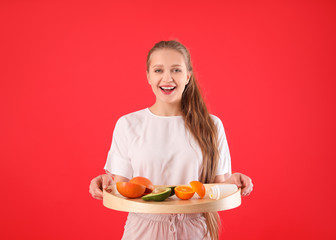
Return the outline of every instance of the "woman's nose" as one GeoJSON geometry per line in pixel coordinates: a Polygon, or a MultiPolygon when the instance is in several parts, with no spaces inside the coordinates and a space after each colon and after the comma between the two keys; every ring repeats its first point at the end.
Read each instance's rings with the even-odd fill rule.
{"type": "Polygon", "coordinates": [[[168,72],[164,74],[163,79],[164,82],[170,82],[174,80],[172,78],[170,72],[168,72]]]}

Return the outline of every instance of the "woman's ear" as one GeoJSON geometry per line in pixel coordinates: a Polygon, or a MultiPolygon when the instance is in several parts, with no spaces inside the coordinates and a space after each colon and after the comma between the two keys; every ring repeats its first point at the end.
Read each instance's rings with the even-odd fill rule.
{"type": "Polygon", "coordinates": [[[146,71],[146,75],[148,83],[151,85],[149,78],[149,73],[150,72],[146,71]]]}
{"type": "Polygon", "coordinates": [[[188,84],[190,80],[192,74],[193,73],[189,72],[188,71],[186,84],[188,84]]]}

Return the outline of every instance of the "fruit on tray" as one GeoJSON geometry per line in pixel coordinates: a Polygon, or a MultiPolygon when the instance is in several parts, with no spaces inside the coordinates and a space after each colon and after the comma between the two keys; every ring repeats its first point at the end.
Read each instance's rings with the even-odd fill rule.
{"type": "Polygon", "coordinates": [[[148,179],[144,177],[138,176],[133,178],[128,182],[133,183],[135,183],[143,185],[146,187],[145,194],[151,193],[154,189],[154,187],[152,183],[149,179],[148,179]]]}
{"type": "Polygon", "coordinates": [[[136,198],[140,197],[145,193],[146,187],[143,185],[137,183],[125,182],[117,182],[116,185],[118,192],[123,196],[129,198],[136,198]]]}
{"type": "Polygon", "coordinates": [[[206,191],[204,186],[201,182],[197,181],[193,181],[191,182],[190,183],[190,184],[194,191],[198,194],[201,199],[205,196],[206,191]]]}
{"type": "Polygon", "coordinates": [[[191,187],[186,185],[174,186],[169,187],[163,186],[154,188],[154,187],[151,181],[144,177],[138,176],[133,178],[128,182],[117,182],[116,185],[118,192],[123,196],[129,198],[137,198],[142,197],[143,200],[148,201],[162,201],[171,196],[175,194],[179,199],[186,200],[192,198],[196,191],[200,198],[204,198],[206,190],[204,186],[201,182],[197,181],[191,181],[190,183],[191,187]]]}
{"type": "Polygon", "coordinates": [[[171,188],[171,192],[170,196],[172,196],[176,193],[175,192],[174,190],[176,186],[172,186],[168,188],[171,188]]]}
{"type": "Polygon", "coordinates": [[[142,197],[143,200],[148,201],[163,201],[167,198],[171,196],[172,188],[170,187],[157,187],[150,193],[142,197]]]}
{"type": "Polygon", "coordinates": [[[174,190],[177,197],[183,200],[186,200],[192,198],[195,193],[195,191],[192,187],[185,185],[181,185],[176,187],[175,188],[174,190]]]}

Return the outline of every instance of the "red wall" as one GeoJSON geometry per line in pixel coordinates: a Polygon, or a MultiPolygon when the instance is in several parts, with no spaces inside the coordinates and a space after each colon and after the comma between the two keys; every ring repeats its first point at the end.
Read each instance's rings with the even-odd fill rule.
{"type": "Polygon", "coordinates": [[[335,157],[335,1],[329,1],[245,1],[208,1],[200,3],[193,1],[57,1],[22,1],[8,0],[0,2],[0,43],[1,165],[1,239],[97,239],[101,238],[120,239],[127,214],[105,208],[100,201],[92,199],[88,191],[90,179],[102,173],[116,120],[124,114],[150,106],[155,101],[145,76],[145,59],[148,50],[159,40],[178,39],[190,49],[195,69],[210,111],[221,118],[225,127],[231,152],[233,171],[244,172],[253,179],[255,187],[252,195],[243,199],[242,207],[222,213],[223,229],[222,239],[335,239],[336,235],[333,231],[336,195],[334,189],[335,157]]]}

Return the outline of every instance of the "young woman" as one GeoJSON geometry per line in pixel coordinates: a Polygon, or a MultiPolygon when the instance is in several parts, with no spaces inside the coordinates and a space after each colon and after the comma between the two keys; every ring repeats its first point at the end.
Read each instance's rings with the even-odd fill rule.
{"type": "MultiPolygon", "coordinates": [[[[93,179],[90,185],[90,192],[95,199],[102,199],[102,188],[106,189],[112,182],[112,175],[115,181],[127,181],[136,176],[142,176],[148,178],[156,185],[178,185],[187,184],[191,181],[198,180],[204,183],[233,183],[242,189],[242,195],[249,195],[253,187],[251,179],[245,175],[240,173],[231,174],[231,159],[223,125],[220,119],[213,115],[209,114],[201,95],[194,75],[189,52],[187,48],[177,41],[159,41],[149,52],[147,58],[147,78],[156,97],[155,104],[148,108],[122,116],[117,122],[114,130],[112,142],[105,167],[106,173],[93,179]]],[[[126,223],[123,239],[218,239],[219,233],[220,216],[216,213],[177,214],[149,214],[129,213],[126,223]]]]}

